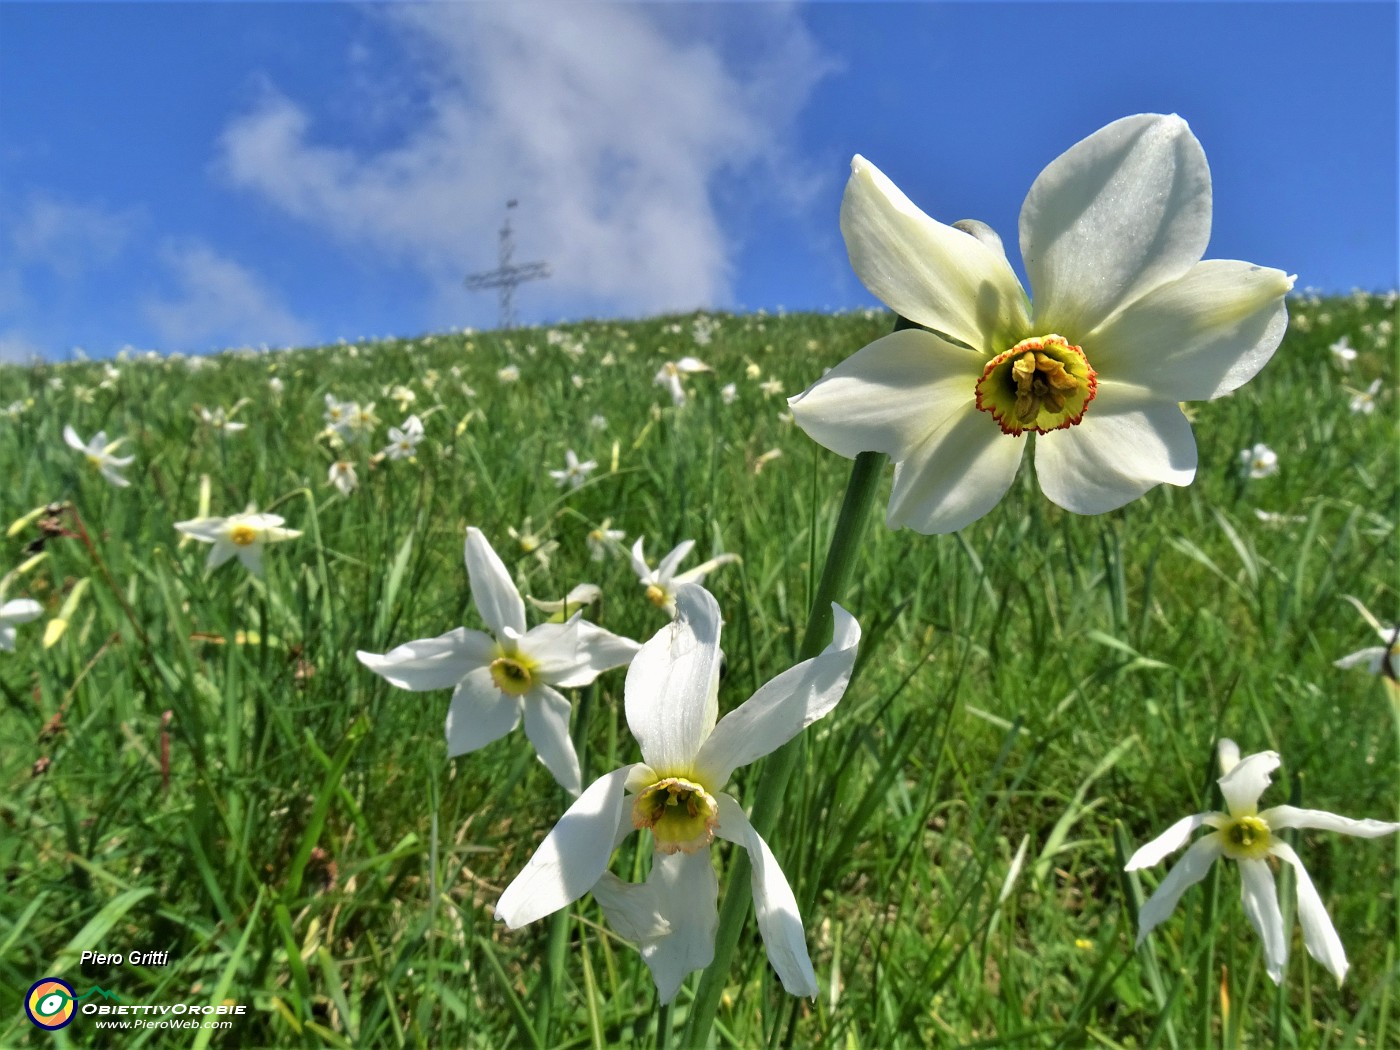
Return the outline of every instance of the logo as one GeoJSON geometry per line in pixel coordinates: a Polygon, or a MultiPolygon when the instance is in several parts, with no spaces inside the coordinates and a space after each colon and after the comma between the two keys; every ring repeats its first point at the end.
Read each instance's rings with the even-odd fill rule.
{"type": "Polygon", "coordinates": [[[25,1010],[30,1021],[39,1028],[52,1031],[66,1027],[74,1019],[76,998],[73,988],[66,982],[58,978],[46,977],[31,986],[25,1000],[25,1010]]]}

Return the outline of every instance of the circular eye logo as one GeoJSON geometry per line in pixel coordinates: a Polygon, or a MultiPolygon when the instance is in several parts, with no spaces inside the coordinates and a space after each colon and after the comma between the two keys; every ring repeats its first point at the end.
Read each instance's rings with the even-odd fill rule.
{"type": "Polygon", "coordinates": [[[26,1014],[31,1022],[41,1029],[56,1030],[67,1026],[73,1019],[75,1012],[75,994],[73,988],[63,980],[55,978],[44,978],[32,985],[25,999],[26,1014]]]}

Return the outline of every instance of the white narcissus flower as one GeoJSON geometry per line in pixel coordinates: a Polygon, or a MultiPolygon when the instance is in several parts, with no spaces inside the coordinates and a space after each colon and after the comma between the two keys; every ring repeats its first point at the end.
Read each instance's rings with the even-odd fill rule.
{"type": "Polygon", "coordinates": [[[328,483],[333,486],[344,496],[348,496],[355,491],[358,486],[358,479],[353,462],[346,460],[339,460],[332,463],[328,471],[328,483]]]}
{"type": "Polygon", "coordinates": [[[1344,949],[1321,899],[1299,857],[1277,834],[1286,829],[1318,829],[1372,839],[1400,830],[1400,823],[1345,818],[1326,812],[1283,805],[1260,811],[1257,804],[1280,760],[1276,752],[1261,752],[1241,759],[1235,742],[1221,739],[1219,749],[1222,777],[1217,781],[1228,811],[1196,814],[1176,822],[1160,836],[1135,852],[1126,866],[1127,872],[1153,866],[1187,843],[1192,833],[1204,826],[1213,831],[1192,844],[1140,910],[1137,944],[1172,913],[1184,891],[1207,875],[1211,865],[1221,856],[1236,861],[1241,875],[1243,909],[1263,942],[1267,971],[1276,984],[1281,982],[1288,953],[1289,932],[1284,928],[1274,880],[1266,856],[1291,864],[1295,871],[1298,913],[1307,951],[1342,983],[1348,967],[1344,949]]]}
{"type": "Polygon", "coordinates": [[[866,451],[887,453],[897,464],[886,522],[926,533],[954,532],[992,510],[1011,485],[1033,434],[1036,478],[1048,499],[1073,513],[1094,514],[1118,508],[1159,484],[1188,485],[1195,477],[1198,453],[1179,402],[1217,398],[1246,382],[1271,358],[1288,325],[1284,298],[1294,280],[1283,272],[1238,261],[1202,260],[1211,226],[1211,179],[1202,148],[1180,117],[1145,114],[1120,119],[1086,138],[1051,163],[1034,182],[1020,212],[1020,248],[1035,298],[1032,306],[993,232],[979,222],[942,225],[920,210],[871,163],[857,155],[842,203],[841,226],[853,268],[869,290],[917,328],[896,331],[859,351],[789,401],[798,424],[818,443],[848,458],[866,451]]]}
{"type": "Polygon", "coordinates": [[[640,647],[636,642],[612,634],[575,615],[563,623],[545,623],[526,630],[524,601],[499,557],[479,529],[467,528],[465,558],[472,598],[491,634],[460,627],[439,636],[405,643],[383,655],[358,651],[359,661],[397,687],[413,691],[454,689],[445,728],[449,757],[475,751],[507,735],[523,718],[526,734],[541,760],[561,786],[576,796],[582,786],[579,762],[569,734],[570,703],[556,689],[590,685],[601,672],[629,663],[640,647]]]}
{"type": "Polygon", "coordinates": [[[654,384],[666,387],[675,407],[681,407],[686,403],[687,395],[680,378],[684,374],[692,374],[712,371],[710,366],[695,358],[687,356],[677,361],[666,361],[654,378],[654,384]]]}
{"type": "Polygon", "coordinates": [[[408,416],[401,428],[389,427],[390,444],[380,453],[392,460],[408,459],[414,457],[418,444],[424,439],[424,427],[417,414],[408,416]]]}
{"type": "Polygon", "coordinates": [[[1279,473],[1279,462],[1277,454],[1266,444],[1257,443],[1250,449],[1240,450],[1239,457],[1241,468],[1250,479],[1261,479],[1279,473]]]}
{"type": "Polygon", "coordinates": [[[587,534],[586,541],[591,561],[603,561],[608,553],[619,548],[625,537],[625,531],[610,528],[611,519],[605,519],[600,526],[592,530],[587,534]]]}
{"type": "Polygon", "coordinates": [[[84,443],[71,425],[65,425],[63,433],[64,438],[69,447],[83,454],[90,465],[99,471],[108,482],[117,487],[126,487],[131,483],[119,473],[119,469],[130,465],[134,460],[134,455],[119,457],[112,454],[126,439],[120,438],[112,442],[107,442],[105,431],[98,431],[89,442],[84,443]]]}
{"type": "Polygon", "coordinates": [[[634,659],[625,683],[626,718],[644,759],[600,777],[572,805],[499,899],[495,915],[514,929],[553,913],[592,890],[614,930],[637,943],[665,1004],[673,1000],[686,976],[712,962],[717,921],[717,880],[708,848],[716,836],[741,845],[750,854],[755,912],[767,953],[785,988],[794,995],[814,997],[818,990],[795,898],[775,857],[735,799],[723,791],[734,770],[772,752],[836,706],[850,679],[860,635],[859,624],[835,604],[833,641],[819,656],[796,665],[759,689],[748,701],[718,721],[720,613],[714,598],[698,584],[679,588],[676,619],[647,642],[634,659]],[[614,847],[634,828],[649,830],[654,849],[650,874],[644,884],[627,884],[606,871],[614,847]]]}
{"type": "Polygon", "coordinates": [[[1340,669],[1365,668],[1373,675],[1382,675],[1394,682],[1400,679],[1400,625],[1384,625],[1358,600],[1348,595],[1347,599],[1355,606],[1383,643],[1381,646],[1364,648],[1342,657],[1334,662],[1334,666],[1340,669]]]}
{"type": "Polygon", "coordinates": [[[1369,415],[1375,412],[1376,400],[1381,388],[1382,382],[1380,378],[1375,378],[1365,390],[1353,390],[1349,405],[1350,411],[1354,414],[1364,414],[1369,415]]]}
{"type": "Polygon", "coordinates": [[[1358,355],[1358,351],[1350,346],[1347,335],[1343,335],[1340,339],[1330,345],[1329,349],[1334,359],[1341,370],[1345,371],[1349,370],[1351,364],[1358,355]]]}
{"type": "Polygon", "coordinates": [[[575,489],[581,486],[587,479],[589,474],[597,468],[597,463],[593,459],[581,463],[572,449],[567,449],[565,456],[566,464],[564,470],[550,470],[549,473],[559,488],[567,485],[575,489]]]}
{"type": "Polygon", "coordinates": [[[199,406],[196,411],[202,423],[214,430],[226,433],[236,433],[246,429],[247,423],[234,420],[232,417],[248,400],[243,398],[228,411],[219,405],[212,410],[204,406],[199,406]]]}
{"type": "Polygon", "coordinates": [[[630,553],[631,564],[645,590],[646,597],[654,604],[674,615],[676,610],[675,599],[677,586],[688,583],[703,583],[709,572],[722,565],[739,560],[739,555],[731,553],[722,554],[678,575],[675,570],[695,546],[695,540],[685,540],[664,556],[656,569],[651,569],[646,562],[643,551],[644,537],[638,537],[630,553]]]}
{"type": "Polygon", "coordinates": [[[0,605],[0,651],[13,651],[16,646],[16,634],[15,625],[31,621],[42,615],[43,609],[39,603],[31,599],[14,599],[0,605]]]}
{"type": "Polygon", "coordinates": [[[283,517],[274,514],[258,513],[251,504],[245,512],[224,518],[207,517],[175,523],[175,529],[195,539],[213,544],[207,562],[207,570],[217,569],[236,555],[245,567],[255,576],[262,576],[262,549],[266,544],[284,541],[301,536],[301,531],[285,528],[283,517]]]}

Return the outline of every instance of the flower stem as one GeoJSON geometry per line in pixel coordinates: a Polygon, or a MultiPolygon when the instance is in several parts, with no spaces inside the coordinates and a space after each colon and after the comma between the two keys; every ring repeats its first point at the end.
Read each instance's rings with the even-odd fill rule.
{"type": "MultiPolygon", "coordinates": [[[[551,1034],[552,1015],[557,1002],[565,968],[573,911],[570,905],[552,914],[547,952],[545,972],[541,982],[536,1019],[536,1031],[543,1045],[552,1045],[551,1034]]],[[[594,703],[596,683],[582,689],[576,711],[572,733],[573,744],[579,760],[581,783],[588,784],[588,722],[594,703]]],[[[560,792],[563,796],[563,808],[567,808],[574,800],[565,792],[560,792]]]]}
{"type": "MultiPolygon", "coordinates": [[[[860,542],[887,457],[883,453],[863,452],[855,460],[820,581],[814,594],[807,630],[799,654],[799,661],[816,657],[830,639],[833,623],[831,604],[843,595],[850,580],[860,542]]],[[[705,1046],[729,968],[751,902],[750,865],[747,853],[737,850],[729,870],[727,888],[720,908],[714,958],[701,977],[683,1042],[688,1048],[705,1046]]],[[[803,739],[800,735],[766,758],[758,788],[752,822],[759,834],[766,836],[771,830],[779,806],[785,799],[786,786],[802,752],[803,739]]]]}

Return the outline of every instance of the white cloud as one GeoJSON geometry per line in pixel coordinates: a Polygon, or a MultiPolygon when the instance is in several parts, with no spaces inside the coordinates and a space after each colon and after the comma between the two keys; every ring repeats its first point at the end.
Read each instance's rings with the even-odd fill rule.
{"type": "MultiPolygon", "coordinates": [[[[394,63],[392,96],[378,101],[399,108],[408,126],[391,145],[368,149],[316,141],[309,109],[267,84],[262,101],[226,126],[218,166],[232,183],[258,192],[289,214],[421,270],[443,300],[450,288],[460,304],[465,271],[495,267],[494,236],[506,199],[519,199],[517,263],[548,259],[553,278],[530,291],[556,313],[641,313],[729,303],[734,231],[726,230],[714,200],[739,188],[776,206],[790,206],[804,179],[788,178],[790,125],[818,79],[829,70],[792,8],[727,4],[728,24],[707,12],[650,5],[516,4],[397,5],[379,16],[407,64],[394,63]],[[416,70],[418,94],[403,90],[402,69],[416,70]]],[[[368,60],[361,45],[350,58],[361,74],[368,60]]],[[[380,129],[384,107],[366,106],[380,129]]]]}
{"type": "Polygon", "coordinates": [[[313,329],[293,316],[250,270],[198,241],[165,244],[160,255],[180,287],[176,298],[145,300],[143,312],[158,334],[164,349],[190,351],[253,343],[296,345],[312,341],[313,329]]]}
{"type": "Polygon", "coordinates": [[[10,243],[14,262],[24,266],[44,266],[65,280],[74,280],[87,270],[113,262],[127,245],[139,221],[135,211],[112,212],[91,204],[81,204],[41,194],[29,198],[10,228],[10,243]]]}

